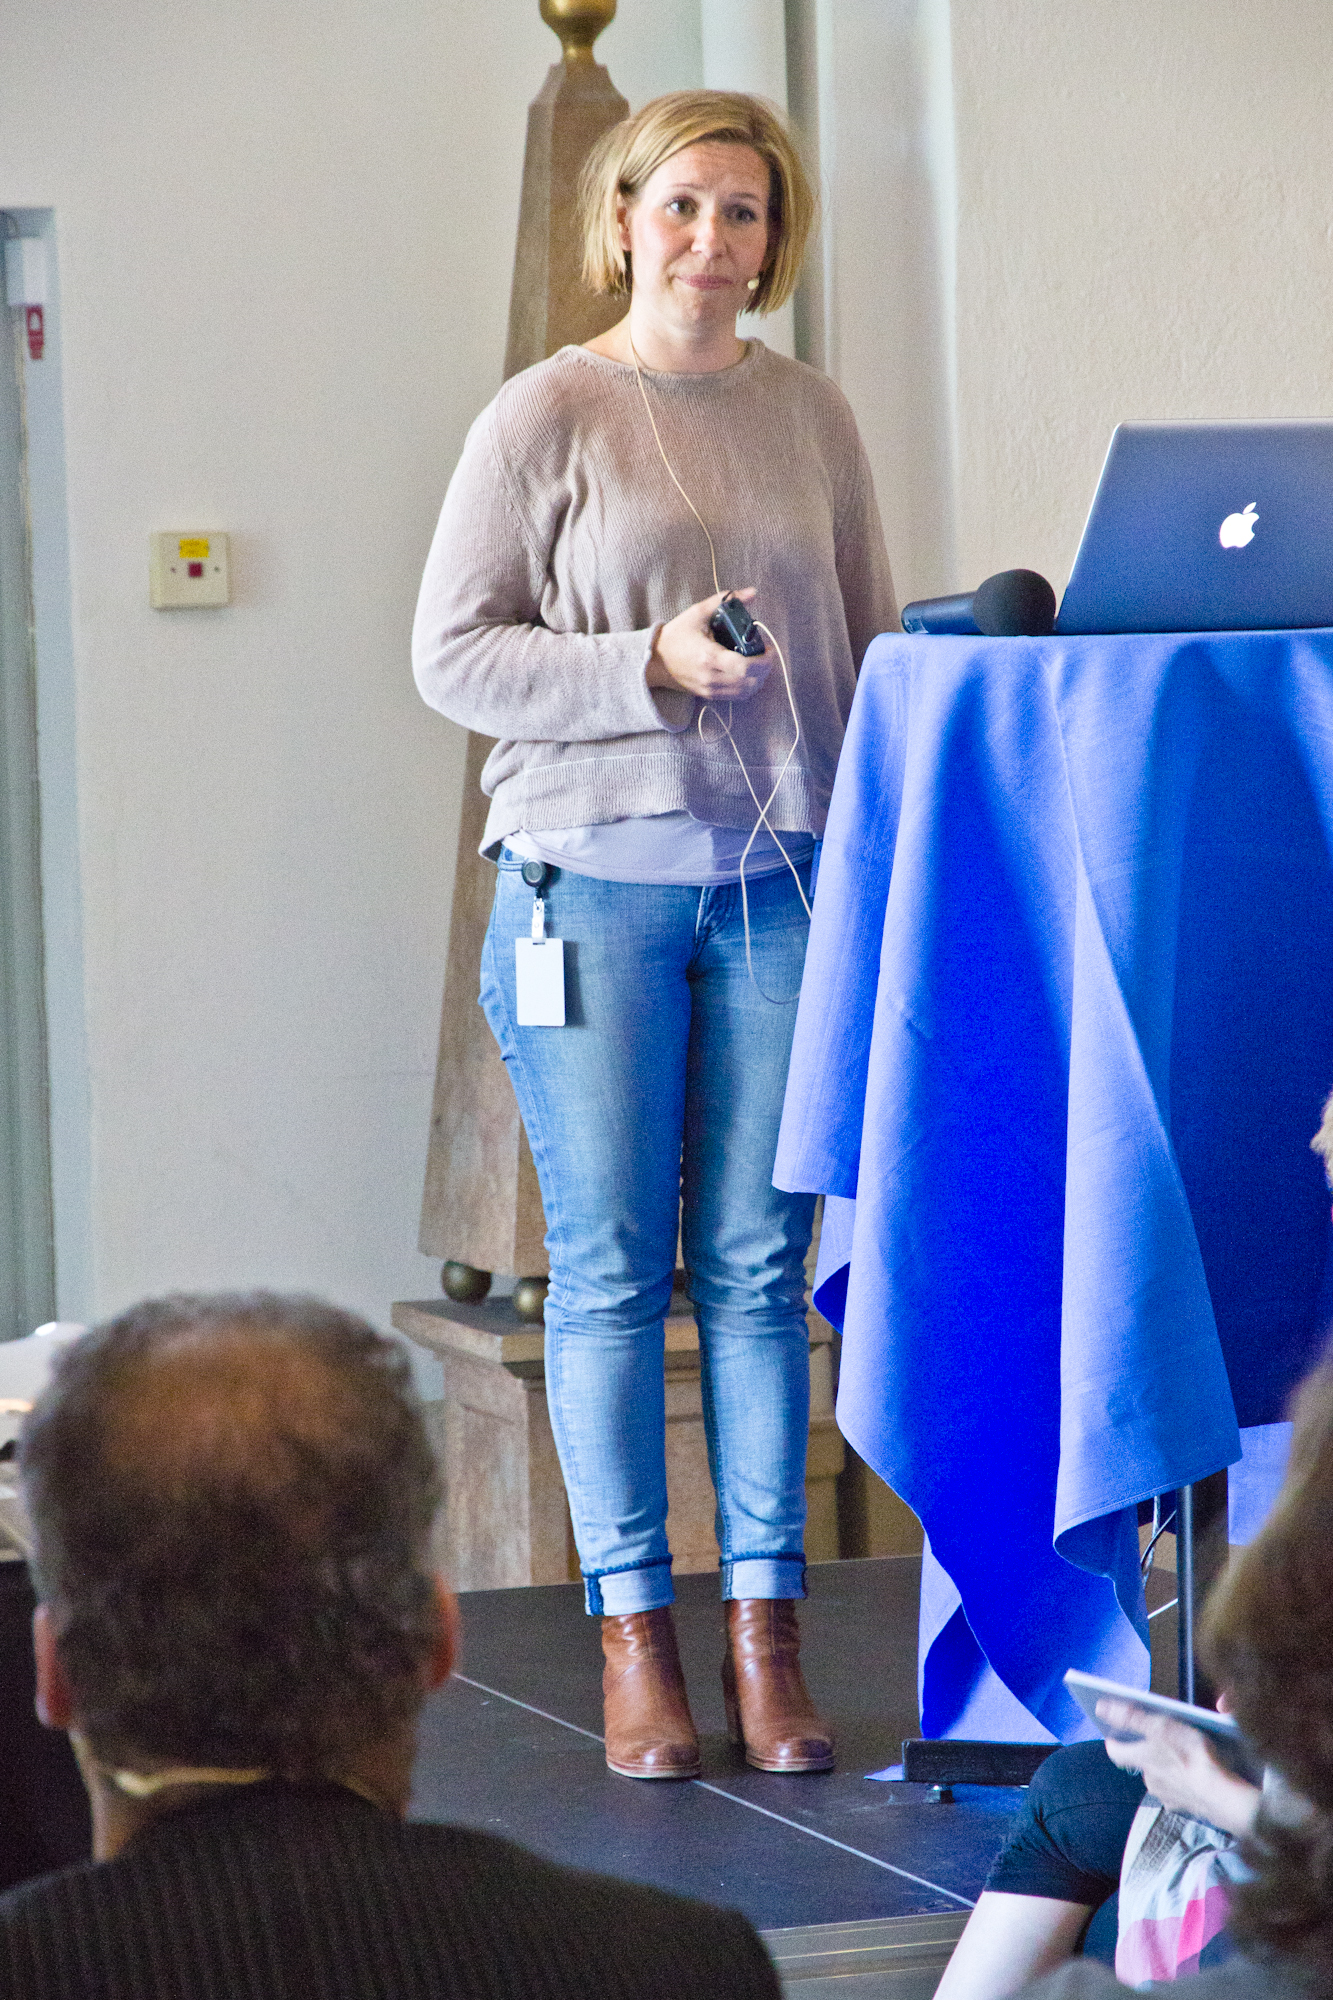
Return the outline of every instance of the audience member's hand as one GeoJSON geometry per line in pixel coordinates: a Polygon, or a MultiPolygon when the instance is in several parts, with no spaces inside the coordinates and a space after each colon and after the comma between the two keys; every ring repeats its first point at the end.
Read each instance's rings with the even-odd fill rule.
{"type": "Polygon", "coordinates": [[[1186,1812],[1238,1837],[1250,1831],[1261,1797],[1259,1789],[1224,1769],[1212,1755],[1206,1735],[1189,1725],[1106,1696],[1095,1705],[1098,1719],[1116,1730],[1134,1731],[1134,1741],[1105,1740],[1107,1755],[1121,1768],[1141,1771],[1148,1791],[1170,1809],[1186,1812]]]}
{"type": "MultiPolygon", "coordinates": [[[[749,698],[765,683],[774,662],[767,651],[750,659],[716,642],[709,632],[709,621],[721,602],[721,595],[716,594],[688,608],[662,627],[645,676],[650,687],[673,688],[709,701],[741,701],[749,698]]],[[[734,595],[747,602],[757,595],[754,586],[735,591],[734,595]]]]}

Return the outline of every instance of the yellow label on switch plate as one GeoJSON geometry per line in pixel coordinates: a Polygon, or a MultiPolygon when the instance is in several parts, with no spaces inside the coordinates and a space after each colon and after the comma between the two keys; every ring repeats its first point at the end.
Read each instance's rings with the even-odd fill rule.
{"type": "Polygon", "coordinates": [[[202,560],[208,558],[210,550],[209,540],[201,538],[186,538],[179,541],[179,555],[182,560],[202,560]]]}

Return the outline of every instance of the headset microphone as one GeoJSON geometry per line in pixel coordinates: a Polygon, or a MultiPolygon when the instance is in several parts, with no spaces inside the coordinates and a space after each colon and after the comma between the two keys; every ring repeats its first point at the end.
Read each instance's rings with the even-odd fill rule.
{"type": "Polygon", "coordinates": [[[915,634],[979,636],[1047,636],[1053,631],[1057,610],[1055,594],[1049,582],[1038,573],[1022,568],[992,574],[974,592],[918,601],[905,606],[900,617],[904,632],[915,634]]]}

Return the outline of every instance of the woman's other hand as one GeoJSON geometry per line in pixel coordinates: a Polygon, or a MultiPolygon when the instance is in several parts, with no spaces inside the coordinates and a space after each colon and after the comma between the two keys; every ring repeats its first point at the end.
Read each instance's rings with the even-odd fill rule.
{"type": "MultiPolygon", "coordinates": [[[[770,652],[748,658],[720,644],[710,635],[709,622],[726,593],[720,593],[699,602],[663,625],[646,671],[647,686],[681,690],[706,701],[741,701],[750,698],[764,683],[772,668],[770,652]]],[[[732,593],[746,603],[757,594],[753,586],[732,593]]]]}
{"type": "Polygon", "coordinates": [[[1141,1771],[1148,1791],[1169,1809],[1183,1811],[1238,1837],[1250,1831],[1261,1797],[1259,1789],[1225,1770],[1212,1755],[1206,1735],[1185,1723],[1109,1697],[1096,1702],[1097,1719],[1114,1729],[1134,1732],[1134,1741],[1105,1740],[1107,1755],[1121,1768],[1141,1771]]]}

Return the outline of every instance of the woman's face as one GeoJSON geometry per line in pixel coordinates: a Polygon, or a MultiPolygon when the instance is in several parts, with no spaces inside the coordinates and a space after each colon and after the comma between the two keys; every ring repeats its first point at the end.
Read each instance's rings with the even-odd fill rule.
{"type": "Polygon", "coordinates": [[[622,248],[631,252],[633,303],[663,311],[679,323],[716,325],[746,308],[752,297],[747,281],[759,277],[769,256],[769,168],[757,151],[740,144],[703,141],[675,153],[652,174],[633,203],[622,200],[617,209],[622,248]]]}

